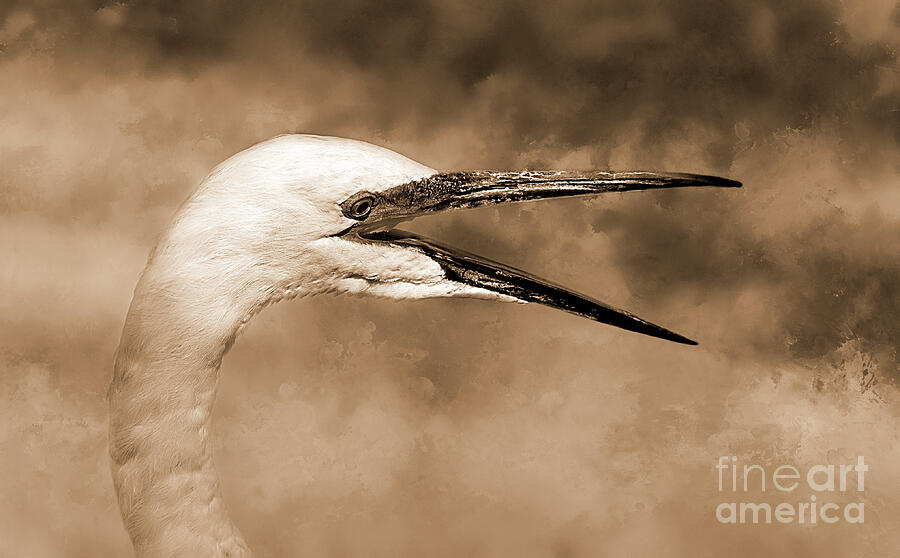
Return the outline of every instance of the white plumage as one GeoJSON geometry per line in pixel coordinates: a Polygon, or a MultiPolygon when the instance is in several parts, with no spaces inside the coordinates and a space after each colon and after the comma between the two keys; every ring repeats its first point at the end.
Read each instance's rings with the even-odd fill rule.
{"type": "Polygon", "coordinates": [[[181,209],[153,252],[136,288],[123,331],[110,390],[110,451],[113,475],[125,524],[139,556],[245,556],[250,552],[226,516],[211,459],[208,430],[221,360],[243,325],[260,309],[283,298],[326,292],[339,292],[405,298],[469,296],[512,300],[504,295],[447,280],[438,263],[415,250],[386,245],[354,242],[335,235],[356,222],[344,216],[338,204],[357,191],[379,192],[390,187],[432,175],[437,172],[394,152],[360,141],[307,135],[280,136],[236,154],[215,168],[181,209]]]}

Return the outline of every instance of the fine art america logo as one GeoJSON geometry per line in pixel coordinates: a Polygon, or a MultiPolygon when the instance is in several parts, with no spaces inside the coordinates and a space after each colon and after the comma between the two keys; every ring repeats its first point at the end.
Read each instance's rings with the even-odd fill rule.
{"type": "Polygon", "coordinates": [[[837,492],[843,494],[853,490],[862,493],[865,488],[865,474],[869,469],[862,456],[858,456],[856,464],[836,465],[812,465],[801,475],[801,469],[793,465],[780,465],[770,469],[758,464],[738,464],[737,456],[720,456],[716,464],[719,491],[722,495],[731,494],[733,500],[739,500],[738,495],[749,491],[772,492],[786,497],[804,483],[812,492],[806,501],[801,501],[795,493],[793,501],[785,501],[775,504],[760,502],[734,501],[722,501],[716,508],[716,517],[719,522],[729,524],[791,523],[806,524],[832,524],[842,521],[849,523],[864,523],[865,502],[852,502],[839,504],[831,500],[837,492]]]}

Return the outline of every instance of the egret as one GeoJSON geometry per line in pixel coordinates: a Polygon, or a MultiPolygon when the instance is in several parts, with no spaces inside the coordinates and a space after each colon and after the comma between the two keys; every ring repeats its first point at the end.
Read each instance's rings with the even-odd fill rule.
{"type": "Polygon", "coordinates": [[[159,239],[138,282],[124,324],[108,396],[110,415],[109,446],[111,470],[123,520],[138,557],[250,557],[250,550],[226,514],[211,456],[210,421],[222,359],[243,327],[261,309],[282,299],[325,293],[344,293],[405,299],[468,297],[525,303],[536,302],[628,330],[684,344],[696,344],[685,337],[593,299],[517,269],[396,228],[397,223],[440,211],[538,199],[685,186],[739,187],[741,183],[717,177],[677,173],[536,171],[518,172],[438,172],[390,150],[360,141],[312,135],[282,135],[249,148],[219,164],[180,208],[168,230],[159,239]]]}

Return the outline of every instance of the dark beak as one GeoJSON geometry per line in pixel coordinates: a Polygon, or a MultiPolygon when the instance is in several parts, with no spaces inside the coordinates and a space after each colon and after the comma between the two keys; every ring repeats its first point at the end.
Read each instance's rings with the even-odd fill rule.
{"type": "MultiPolygon", "coordinates": [[[[470,208],[485,205],[560,197],[596,195],[600,193],[684,187],[741,187],[741,182],[712,176],[675,173],[628,172],[624,173],[551,171],[501,172],[481,172],[443,173],[388,189],[378,194],[364,194],[373,199],[373,206],[369,215],[345,233],[354,233],[364,241],[389,243],[419,250],[437,262],[450,280],[468,284],[513,297],[523,302],[537,302],[620,328],[679,343],[697,345],[692,340],[626,312],[517,269],[436,242],[411,233],[392,229],[395,224],[423,214],[459,208],[470,208]]],[[[348,207],[358,201],[355,196],[342,204],[348,207]]]]}

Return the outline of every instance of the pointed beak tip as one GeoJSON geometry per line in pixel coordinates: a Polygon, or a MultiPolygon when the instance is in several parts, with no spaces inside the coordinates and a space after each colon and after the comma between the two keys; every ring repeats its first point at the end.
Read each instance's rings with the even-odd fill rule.
{"type": "Polygon", "coordinates": [[[664,336],[658,336],[665,340],[685,345],[693,346],[697,346],[699,343],[696,341],[685,337],[676,333],[672,332],[667,332],[668,334],[664,336]]]}
{"type": "Polygon", "coordinates": [[[699,183],[704,186],[708,186],[728,188],[740,188],[743,186],[742,182],[726,178],[715,176],[705,176],[703,180],[699,183]]]}

